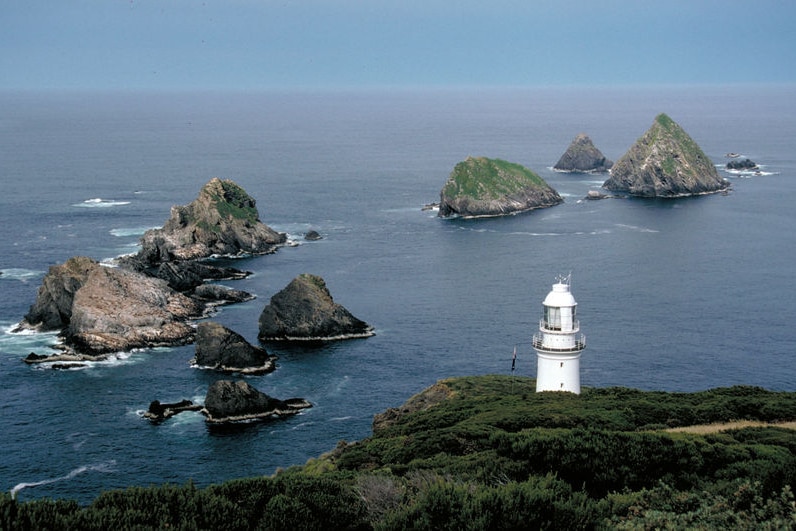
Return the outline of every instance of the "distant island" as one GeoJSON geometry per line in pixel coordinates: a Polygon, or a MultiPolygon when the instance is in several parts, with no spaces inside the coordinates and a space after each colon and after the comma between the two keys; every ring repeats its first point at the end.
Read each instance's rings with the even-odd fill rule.
{"type": "Polygon", "coordinates": [[[440,192],[439,217],[489,217],[513,214],[556,205],[564,201],[561,196],[538,175],[522,165],[501,160],[482,157],[470,157],[456,165],[440,192]]]}
{"type": "Polygon", "coordinates": [[[720,177],[715,166],[698,145],[675,121],[662,112],[655,119],[652,125],[611,168],[611,176],[604,182],[603,187],[613,192],[624,192],[634,196],[672,198],[718,192],[729,188],[729,182],[720,177]]]}
{"type": "Polygon", "coordinates": [[[796,392],[772,392],[757,387],[739,386],[689,393],[672,393],[621,388],[583,388],[580,395],[557,392],[535,393],[535,379],[495,375],[445,379],[374,418],[373,435],[359,442],[342,441],[327,454],[271,476],[240,479],[199,489],[195,485],[139,487],[103,493],[87,508],[68,500],[17,502],[7,493],[0,494],[0,528],[103,529],[123,527],[202,529],[613,529],[762,529],[790,529],[796,519],[793,490],[796,478],[796,392]]]}
{"type": "Polygon", "coordinates": [[[584,173],[605,173],[612,167],[613,162],[605,157],[600,150],[595,147],[590,137],[584,133],[580,133],[573,140],[565,152],[553,167],[555,171],[563,172],[584,173]]]}

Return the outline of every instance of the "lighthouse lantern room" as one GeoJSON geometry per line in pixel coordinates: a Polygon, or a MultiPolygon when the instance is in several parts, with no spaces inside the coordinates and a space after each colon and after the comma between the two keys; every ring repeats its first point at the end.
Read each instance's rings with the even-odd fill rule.
{"type": "Polygon", "coordinates": [[[539,325],[539,332],[533,336],[532,344],[537,353],[537,378],[536,391],[564,391],[580,394],[580,357],[585,345],[585,336],[579,332],[579,322],[576,316],[577,303],[570,291],[571,275],[566,277],[560,275],[543,302],[543,316],[539,325]]]}

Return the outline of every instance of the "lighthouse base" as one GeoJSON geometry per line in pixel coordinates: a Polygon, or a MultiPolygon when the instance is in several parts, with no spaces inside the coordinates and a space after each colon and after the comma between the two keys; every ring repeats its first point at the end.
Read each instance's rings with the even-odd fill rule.
{"type": "Polygon", "coordinates": [[[537,351],[537,373],[536,392],[549,391],[562,391],[580,394],[580,370],[579,366],[580,358],[580,352],[571,355],[553,354],[537,351]]]}

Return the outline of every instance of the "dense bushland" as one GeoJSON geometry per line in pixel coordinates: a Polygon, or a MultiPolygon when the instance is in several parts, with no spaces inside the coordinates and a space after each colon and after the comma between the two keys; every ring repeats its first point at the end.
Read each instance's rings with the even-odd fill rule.
{"type": "Polygon", "coordinates": [[[621,388],[585,389],[581,395],[534,392],[535,381],[525,378],[489,376],[451,379],[438,383],[448,391],[435,400],[419,400],[419,408],[408,407],[360,443],[342,443],[328,454],[270,477],[242,479],[200,489],[193,485],[141,487],[103,493],[88,507],[64,500],[13,501],[8,494],[0,496],[0,529],[106,529],[110,528],[247,529],[448,529],[737,528],[796,528],[796,430],[771,425],[700,434],[667,432],[674,427],[745,419],[772,423],[796,419],[796,394],[742,386],[691,393],[648,392],[621,388]]]}

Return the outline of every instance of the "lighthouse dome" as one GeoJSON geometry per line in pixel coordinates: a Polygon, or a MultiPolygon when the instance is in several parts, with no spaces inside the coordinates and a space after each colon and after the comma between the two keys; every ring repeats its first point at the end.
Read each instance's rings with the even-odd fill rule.
{"type": "Polygon", "coordinates": [[[543,306],[554,307],[573,307],[577,305],[575,300],[569,289],[569,285],[560,282],[553,285],[551,290],[543,301],[543,306]]]}

